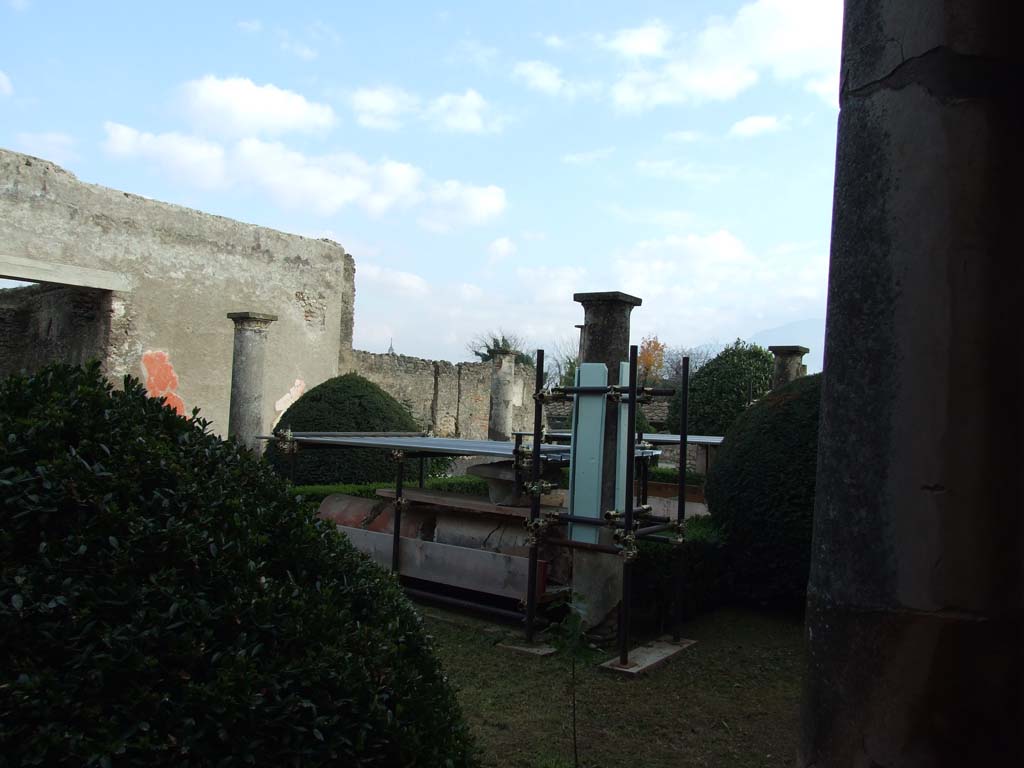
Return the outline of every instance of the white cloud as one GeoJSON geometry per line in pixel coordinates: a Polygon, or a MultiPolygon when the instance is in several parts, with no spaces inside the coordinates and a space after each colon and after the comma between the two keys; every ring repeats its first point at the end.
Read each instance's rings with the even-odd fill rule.
{"type": "MultiPolygon", "coordinates": [[[[516,275],[520,282],[533,293],[534,302],[542,304],[549,302],[558,302],[563,304],[565,308],[570,308],[569,303],[574,293],[583,291],[590,287],[585,281],[587,273],[585,267],[563,266],[556,267],[543,266],[539,267],[521,267],[516,270],[516,275]]],[[[571,325],[565,325],[567,331],[571,330],[571,325]]]]}
{"type": "MultiPolygon", "coordinates": [[[[613,103],[622,110],[637,111],[664,105],[731,99],[752,86],[767,72],[780,81],[802,80],[807,88],[821,87],[822,78],[833,77],[838,72],[841,38],[842,0],[755,0],[741,7],[731,18],[712,18],[691,43],[667,54],[665,64],[653,69],[635,69],[624,74],[612,88],[613,103]]],[[[648,50],[658,50],[653,42],[648,50]]]]}
{"type": "Polygon", "coordinates": [[[282,37],[280,44],[281,50],[286,53],[307,62],[315,59],[319,56],[319,52],[314,48],[300,41],[293,40],[288,35],[282,37]]]}
{"type": "Polygon", "coordinates": [[[23,11],[27,9],[30,5],[30,0],[8,0],[8,4],[13,10],[18,11],[23,11]]]}
{"type": "Polygon", "coordinates": [[[781,130],[784,126],[784,122],[775,116],[767,115],[754,115],[740,120],[733,124],[729,131],[729,136],[741,138],[749,138],[781,130]]]}
{"type": "Polygon", "coordinates": [[[639,160],[636,164],[637,171],[643,175],[655,178],[668,179],[693,183],[716,183],[731,176],[735,171],[730,168],[719,168],[702,166],[692,162],[684,162],[674,159],[665,160],[639,160]]]}
{"type": "Polygon", "coordinates": [[[559,68],[547,62],[536,60],[518,62],[513,69],[513,77],[523,82],[529,89],[549,95],[572,99],[580,95],[596,92],[600,88],[597,83],[570,81],[563,76],[559,68]]]}
{"type": "Polygon", "coordinates": [[[283,207],[309,209],[320,215],[332,215],[350,204],[357,204],[373,215],[379,215],[395,207],[405,207],[417,203],[422,195],[423,172],[414,166],[392,161],[370,163],[355,155],[342,153],[313,157],[308,157],[279,143],[266,142],[256,139],[245,139],[238,143],[233,157],[235,169],[240,179],[253,183],[264,189],[283,207]]]}
{"type": "Polygon", "coordinates": [[[433,184],[428,194],[429,204],[427,213],[420,217],[419,222],[426,229],[439,233],[444,233],[458,227],[482,224],[500,215],[506,207],[506,196],[503,189],[494,185],[476,186],[453,180],[433,184]]]}
{"type": "Polygon", "coordinates": [[[549,48],[558,49],[565,47],[566,43],[564,39],[555,34],[550,34],[542,37],[543,44],[549,48]]]}
{"type": "Polygon", "coordinates": [[[242,20],[237,23],[237,27],[242,31],[248,33],[257,33],[261,31],[263,26],[261,21],[258,19],[251,19],[249,20],[242,20]]]}
{"type": "Polygon", "coordinates": [[[432,101],[426,112],[426,118],[441,130],[459,133],[487,133],[501,131],[502,120],[492,115],[493,110],[481,94],[472,89],[467,89],[463,94],[452,93],[443,94],[432,101]]]}
{"type": "Polygon", "coordinates": [[[357,89],[352,95],[351,100],[352,107],[356,114],[358,123],[366,127],[390,130],[395,130],[400,127],[403,116],[418,109],[419,104],[417,97],[399,88],[387,86],[357,89]]]}
{"type": "Polygon", "coordinates": [[[476,40],[467,39],[459,41],[445,58],[445,62],[450,65],[460,65],[467,64],[484,71],[489,70],[497,58],[499,53],[497,49],[483,44],[476,40]]]}
{"type": "Polygon", "coordinates": [[[187,82],[182,88],[185,111],[196,124],[203,128],[217,133],[240,136],[267,135],[275,136],[289,132],[320,132],[331,128],[337,120],[331,106],[309,101],[300,94],[269,84],[257,85],[247,78],[218,78],[208,74],[200,79],[187,82]]]}
{"type": "Polygon", "coordinates": [[[681,143],[691,143],[701,140],[703,137],[700,132],[692,130],[680,130],[667,133],[663,138],[667,141],[681,143]]]}
{"type": "Polygon", "coordinates": [[[492,266],[497,264],[507,259],[515,254],[518,249],[514,242],[509,237],[500,237],[491,242],[488,248],[488,264],[492,266]]]}
{"type": "Polygon", "coordinates": [[[805,87],[806,90],[818,96],[835,109],[839,109],[839,90],[840,84],[838,71],[836,71],[818,78],[814,78],[806,82],[805,87]]]}
{"type": "Polygon", "coordinates": [[[623,221],[634,224],[653,225],[669,229],[677,229],[690,226],[693,222],[694,216],[692,212],[680,209],[631,209],[614,203],[601,206],[610,214],[623,221]]]}
{"type": "Polygon", "coordinates": [[[0,96],[8,97],[13,95],[14,91],[13,85],[8,75],[2,70],[0,70],[0,96]]]}
{"type": "Polygon", "coordinates": [[[672,32],[665,24],[658,20],[653,20],[640,27],[620,30],[611,39],[604,43],[606,47],[627,58],[661,57],[665,55],[665,49],[672,36],[672,32]]]}
{"type": "Polygon", "coordinates": [[[15,135],[15,147],[20,151],[64,165],[77,159],[74,136],[59,132],[22,132],[15,135]]]}
{"type": "Polygon", "coordinates": [[[391,269],[364,262],[357,265],[356,272],[357,285],[361,278],[371,282],[380,284],[396,295],[408,298],[421,298],[430,294],[430,287],[427,281],[420,276],[413,273],[391,269]]]}
{"type": "Polygon", "coordinates": [[[457,293],[461,301],[466,302],[471,302],[479,300],[483,297],[483,290],[477,285],[469,283],[459,283],[456,288],[457,293]]]}
{"type": "Polygon", "coordinates": [[[219,144],[194,137],[171,132],[156,134],[142,132],[122,124],[107,122],[104,126],[106,134],[104,147],[107,152],[118,157],[144,160],[155,163],[175,177],[205,188],[212,188],[224,185],[226,181],[225,152],[219,144]]]}
{"type": "Polygon", "coordinates": [[[565,164],[581,166],[590,165],[602,159],[609,157],[614,151],[614,147],[605,147],[597,149],[575,153],[562,154],[561,162],[565,164]]]}

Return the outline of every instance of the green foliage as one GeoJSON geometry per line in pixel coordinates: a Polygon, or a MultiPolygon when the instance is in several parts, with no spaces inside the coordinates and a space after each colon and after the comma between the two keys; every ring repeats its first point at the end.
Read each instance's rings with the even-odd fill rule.
{"type": "Polygon", "coordinates": [[[525,341],[517,335],[498,330],[488,332],[475,338],[467,345],[467,349],[482,362],[492,362],[498,355],[514,353],[516,365],[534,366],[533,358],[525,350],[525,341]]]}
{"type": "MultiPolygon", "coordinates": [[[[413,432],[421,429],[401,404],[375,384],[355,374],[347,374],[326,381],[302,395],[280,418],[278,429],[299,432],[345,432],[374,431],[413,432]]],[[[299,485],[393,481],[396,475],[396,465],[389,451],[377,449],[301,447],[294,459],[294,482],[299,485]]],[[[291,457],[283,453],[276,443],[270,443],[265,454],[267,460],[279,475],[286,478],[291,478],[291,457]]]]}
{"type": "MultiPolygon", "coordinates": [[[[379,483],[314,485],[294,486],[290,487],[291,492],[309,502],[320,502],[329,495],[340,494],[368,498],[376,498],[376,490],[382,488],[394,488],[394,483],[377,482],[379,483]]],[[[482,477],[466,476],[427,478],[425,484],[426,489],[452,493],[458,493],[476,496],[487,496],[487,483],[482,477]]]]}
{"type": "MultiPolygon", "coordinates": [[[[651,467],[649,471],[649,482],[678,483],[679,470],[675,467],[651,467]]],[[[703,486],[705,481],[705,475],[691,470],[687,470],[685,483],[688,485],[703,486]]]]}
{"type": "Polygon", "coordinates": [[[730,429],[707,478],[705,492],[710,512],[725,537],[734,596],[747,600],[803,606],[809,569],[821,383],[819,374],[798,379],[766,395],[740,417],[730,429]]]}
{"type": "Polygon", "coordinates": [[[676,566],[677,546],[682,547],[683,589],[683,616],[687,619],[718,606],[727,598],[727,584],[725,554],[721,535],[709,516],[687,519],[684,544],[680,545],[661,541],[643,540],[639,542],[639,555],[633,567],[632,594],[633,598],[632,623],[638,632],[663,632],[670,628],[673,614],[674,570],[676,566]]]}
{"type": "Polygon", "coordinates": [[[33,376],[0,380],[0,718],[0,763],[15,766],[322,766],[465,766],[474,764],[466,728],[419,619],[393,579],[352,548],[333,526],[313,519],[264,463],[244,449],[209,434],[205,420],[180,417],[128,377],[123,391],[114,391],[94,364],[83,370],[55,365],[33,376]]]}
{"type": "MultiPolygon", "coordinates": [[[[691,375],[688,409],[688,434],[724,435],[735,420],[746,409],[751,393],[755,401],[770,390],[774,360],[772,354],[762,347],[737,340],[691,375]]],[[[680,421],[681,403],[681,391],[671,399],[667,422],[675,432],[680,421]]]]}

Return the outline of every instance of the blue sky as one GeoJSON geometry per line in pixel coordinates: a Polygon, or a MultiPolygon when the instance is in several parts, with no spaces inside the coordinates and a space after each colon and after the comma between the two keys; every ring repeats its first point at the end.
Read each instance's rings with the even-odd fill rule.
{"type": "Polygon", "coordinates": [[[633,316],[634,340],[652,332],[669,345],[721,343],[788,325],[791,342],[815,348],[811,368],[819,366],[826,286],[837,104],[841,0],[752,0],[745,2],[290,3],[60,3],[43,0],[0,0],[0,146],[53,159],[81,179],[291,232],[335,239],[355,256],[357,268],[355,346],[383,352],[393,336],[396,351],[431,358],[466,359],[465,342],[481,331],[502,327],[540,347],[571,336],[583,313],[570,297],[577,290],[626,290],[645,299],[633,316]]]}

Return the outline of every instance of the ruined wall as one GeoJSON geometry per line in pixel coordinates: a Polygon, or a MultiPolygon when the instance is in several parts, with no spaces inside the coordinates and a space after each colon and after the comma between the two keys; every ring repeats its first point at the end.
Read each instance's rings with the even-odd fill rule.
{"type": "Polygon", "coordinates": [[[52,362],[65,362],[78,365],[93,359],[104,361],[109,340],[111,305],[111,293],[106,291],[62,286],[39,285],[0,291],[0,378],[23,370],[32,371],[52,362]]]}
{"type": "Polygon", "coordinates": [[[277,314],[278,320],[269,328],[263,422],[268,425],[299,393],[338,373],[339,362],[351,358],[352,311],[354,304],[354,263],[339,244],[291,235],[81,182],[53,163],[0,149],[0,249],[8,256],[116,272],[126,277],[131,289],[112,293],[106,310],[110,331],[103,367],[112,379],[130,373],[177,397],[183,409],[199,406],[218,432],[227,432],[233,328],[225,314],[234,310],[277,314]]]}
{"type": "MultiPolygon", "coordinates": [[[[395,354],[382,354],[351,350],[348,369],[374,382],[408,408],[421,427],[439,437],[460,437],[470,439],[487,439],[491,403],[492,363],[455,363],[436,361],[395,354]]],[[[532,369],[527,375],[517,376],[512,397],[514,429],[532,429],[532,369]]]]}

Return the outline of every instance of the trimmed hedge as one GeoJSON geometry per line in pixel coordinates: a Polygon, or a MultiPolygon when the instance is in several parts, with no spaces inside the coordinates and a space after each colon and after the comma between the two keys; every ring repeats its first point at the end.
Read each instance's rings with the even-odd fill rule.
{"type": "Polygon", "coordinates": [[[0,380],[0,707],[0,762],[16,766],[286,766],[466,766],[474,764],[470,740],[455,700],[414,611],[392,578],[354,550],[332,525],[312,519],[264,463],[232,442],[222,442],[199,417],[184,418],[147,395],[138,381],[126,378],[123,392],[113,390],[94,363],[83,370],[55,365],[33,376],[0,380]]]}
{"type": "MultiPolygon", "coordinates": [[[[687,519],[685,541],[682,545],[683,589],[683,616],[688,619],[718,606],[725,601],[727,577],[722,539],[713,521],[707,516],[687,519]]],[[[675,544],[643,540],[639,542],[639,554],[633,567],[631,624],[637,632],[660,633],[671,628],[673,607],[675,552],[675,544]]]]}
{"type": "MultiPolygon", "coordinates": [[[[724,348],[718,355],[695,371],[691,376],[688,404],[688,434],[711,435],[724,435],[739,415],[745,411],[751,394],[756,401],[770,390],[774,359],[769,351],[755,344],[749,344],[738,339],[734,343],[724,348]]],[[[667,422],[675,432],[680,422],[681,408],[681,390],[677,392],[670,402],[667,422]]]]}
{"type": "Polygon", "coordinates": [[[742,600],[803,606],[809,570],[814,501],[821,374],[800,378],[768,394],[741,415],[727,434],[704,485],[709,511],[725,538],[734,596],[742,600]]]}
{"type": "MultiPolygon", "coordinates": [[[[278,423],[278,430],[290,429],[295,432],[331,431],[336,432],[374,431],[413,432],[421,429],[403,406],[377,385],[355,374],[346,374],[326,381],[305,393],[285,411],[278,423]]],[[[377,449],[335,448],[317,448],[301,447],[295,458],[294,477],[291,476],[291,457],[282,453],[277,444],[272,442],[265,453],[265,458],[280,476],[293,479],[295,485],[345,484],[395,480],[396,466],[389,451],[377,449]]]]}

